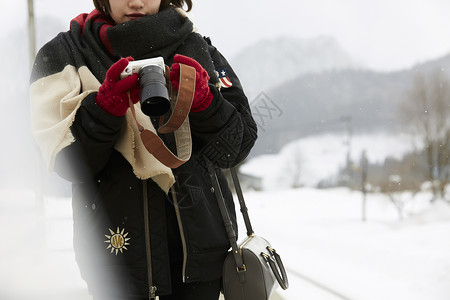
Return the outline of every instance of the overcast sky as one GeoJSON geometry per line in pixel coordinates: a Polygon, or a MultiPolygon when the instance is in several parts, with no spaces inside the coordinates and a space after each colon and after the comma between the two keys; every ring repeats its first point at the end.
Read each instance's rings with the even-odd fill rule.
{"type": "MultiPolygon", "coordinates": [[[[309,38],[321,35],[334,36],[345,50],[356,60],[375,70],[395,70],[409,67],[416,63],[439,57],[450,52],[450,0],[444,0],[282,0],[229,0],[225,1],[209,0],[194,0],[193,14],[201,33],[210,36],[222,53],[229,57],[251,44],[265,38],[269,38],[281,35],[303,38],[309,38]]],[[[68,27],[68,21],[79,13],[90,11],[93,7],[91,0],[35,0],[35,8],[37,17],[52,16],[61,20],[62,24],[68,27]]],[[[15,24],[26,26],[27,0],[0,0],[1,6],[0,28],[4,33],[15,24]]]]}

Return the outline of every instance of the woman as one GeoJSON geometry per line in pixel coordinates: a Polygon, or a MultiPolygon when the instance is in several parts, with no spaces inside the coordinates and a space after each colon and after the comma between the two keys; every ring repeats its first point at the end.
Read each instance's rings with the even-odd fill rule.
{"type": "MultiPolygon", "coordinates": [[[[94,0],[95,10],[88,14],[82,14],[72,20],[70,30],[60,34],[42,48],[37,55],[31,77],[31,102],[34,135],[48,163],[48,167],[73,183],[74,245],[77,263],[94,299],[151,299],[158,295],[162,299],[218,299],[221,283],[222,264],[229,245],[208,172],[208,167],[214,166],[231,214],[235,222],[234,204],[221,169],[236,165],[247,156],[256,139],[256,126],[251,115],[248,102],[237,77],[226,60],[209,41],[198,34],[182,7],[187,4],[187,12],[193,7],[190,0],[167,1],[163,0],[94,0]],[[121,80],[119,76],[131,60],[138,60],[163,56],[166,65],[171,66],[170,80],[175,91],[179,84],[179,63],[194,67],[197,75],[195,93],[189,118],[192,137],[192,156],[186,163],[175,169],[167,168],[146,151],[129,108],[129,99],[134,103],[138,121],[146,128],[154,130],[159,120],[145,116],[139,109],[139,82],[137,74],[121,80]]],[[[175,140],[173,134],[165,134],[160,136],[169,148],[174,149],[175,140]]]]}

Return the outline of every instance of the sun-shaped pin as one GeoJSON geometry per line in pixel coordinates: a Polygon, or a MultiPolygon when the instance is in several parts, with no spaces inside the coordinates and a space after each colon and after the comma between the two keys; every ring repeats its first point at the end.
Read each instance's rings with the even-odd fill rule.
{"type": "Polygon", "coordinates": [[[125,233],[124,234],[125,230],[124,228],[121,232],[118,226],[116,234],[113,230],[109,229],[111,235],[105,235],[105,238],[106,236],[108,240],[104,241],[104,242],[109,244],[107,248],[105,249],[111,249],[111,253],[115,253],[117,255],[119,251],[123,254],[123,250],[128,250],[126,246],[130,245],[131,244],[127,242],[132,238],[127,238],[128,234],[129,233],[125,233]]]}

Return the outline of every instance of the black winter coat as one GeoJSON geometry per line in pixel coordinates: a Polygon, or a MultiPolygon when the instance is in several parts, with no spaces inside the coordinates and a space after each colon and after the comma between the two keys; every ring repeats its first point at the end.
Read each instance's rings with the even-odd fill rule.
{"type": "MultiPolygon", "coordinates": [[[[226,60],[215,47],[209,45],[209,52],[216,70],[225,70],[233,85],[220,91],[213,85],[209,85],[214,97],[212,103],[206,110],[189,114],[193,141],[193,155],[187,163],[173,170],[176,182],[168,196],[151,180],[141,180],[134,175],[130,164],[113,147],[125,118],[110,115],[100,109],[95,103],[95,93],[91,93],[83,100],[71,129],[76,141],[57,154],[55,168],[61,176],[71,181],[73,185],[74,246],[77,262],[92,294],[108,294],[147,297],[150,285],[156,286],[158,295],[170,294],[170,263],[183,263],[182,275],[185,282],[208,281],[220,278],[224,259],[230,246],[217,204],[208,172],[208,165],[214,165],[232,218],[236,226],[233,198],[221,169],[235,166],[247,156],[257,137],[257,128],[250,111],[249,104],[237,77],[226,60]]],[[[162,135],[166,144],[173,148],[173,138],[169,135],[162,135]]]]}

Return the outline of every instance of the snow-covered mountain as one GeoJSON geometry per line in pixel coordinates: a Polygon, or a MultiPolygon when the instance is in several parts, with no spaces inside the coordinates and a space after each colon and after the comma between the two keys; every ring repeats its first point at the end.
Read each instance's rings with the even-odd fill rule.
{"type": "Polygon", "coordinates": [[[255,44],[244,49],[236,55],[230,58],[233,68],[236,72],[249,98],[252,99],[262,91],[266,91],[280,84],[306,73],[314,73],[329,70],[352,68],[358,67],[358,65],[345,51],[333,37],[325,36],[314,37],[316,38],[305,39],[286,37],[279,37],[271,39],[263,40],[255,44]]]}
{"type": "Polygon", "coordinates": [[[341,132],[345,134],[350,130],[354,133],[381,132],[389,133],[394,131],[401,132],[405,130],[404,123],[404,112],[400,109],[400,105],[408,96],[408,92],[413,86],[415,76],[420,75],[430,76],[434,71],[444,72],[450,76],[450,54],[435,60],[417,65],[409,69],[383,73],[361,69],[330,70],[300,75],[273,88],[266,91],[264,100],[257,98],[251,102],[252,112],[259,127],[260,137],[251,155],[276,153],[288,142],[302,137],[333,132],[341,132]]]}

